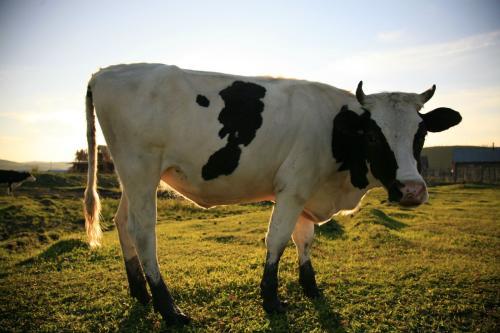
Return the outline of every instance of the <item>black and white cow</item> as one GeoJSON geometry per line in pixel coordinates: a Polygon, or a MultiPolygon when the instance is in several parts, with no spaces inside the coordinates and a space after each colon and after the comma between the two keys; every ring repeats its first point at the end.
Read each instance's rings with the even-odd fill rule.
{"type": "Polygon", "coordinates": [[[144,304],[151,300],[145,284],[150,286],[154,307],[168,323],[185,323],[190,320],[175,304],[161,276],[156,254],[156,190],[160,179],[201,207],[267,200],[275,202],[266,238],[267,255],[261,286],[264,310],[271,313],[284,311],[284,307],[278,296],[278,262],[287,243],[292,238],[298,250],[300,282],[306,295],[316,298],[319,294],[310,257],[315,224],[329,220],[333,215],[355,210],[361,199],[371,188],[382,186],[387,189],[389,200],[405,205],[418,205],[428,200],[427,188],[419,172],[419,157],[427,132],[440,132],[461,122],[460,114],[448,108],[440,108],[424,114],[419,112],[434,93],[435,86],[421,94],[396,92],[364,95],[361,81],[355,95],[325,84],[298,80],[261,77],[247,77],[188,70],[160,64],[114,65],[99,71],[90,80],[86,96],[87,133],[89,156],[89,171],[85,202],[86,229],[92,246],[98,245],[101,234],[99,226],[99,200],[96,190],[96,152],[94,107],[123,188],[123,193],[115,219],[123,252],[131,294],[144,304]]]}
{"type": "Polygon", "coordinates": [[[0,170],[0,184],[7,184],[7,193],[11,195],[13,194],[13,190],[18,187],[22,185],[22,183],[27,182],[31,182],[36,181],[36,178],[28,172],[21,172],[10,170],[0,170]]]}

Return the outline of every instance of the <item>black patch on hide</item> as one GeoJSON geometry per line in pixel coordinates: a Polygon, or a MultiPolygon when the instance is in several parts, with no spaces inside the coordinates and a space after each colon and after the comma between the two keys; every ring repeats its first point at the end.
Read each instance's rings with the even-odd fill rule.
{"type": "Polygon", "coordinates": [[[400,184],[396,180],[396,171],[398,167],[395,156],[380,128],[372,118],[370,112],[365,109],[363,114],[359,115],[343,106],[340,112],[334,119],[332,139],[332,151],[333,157],[340,163],[339,171],[349,170],[352,185],[361,189],[365,188],[368,184],[367,173],[369,164],[371,173],[389,190],[389,195],[390,199],[398,196],[400,184]]]}
{"type": "Polygon", "coordinates": [[[414,157],[417,162],[417,169],[420,174],[421,170],[421,154],[427,133],[426,126],[425,128],[425,123],[422,121],[419,125],[418,129],[414,137],[413,144],[413,153],[414,157]]]}
{"type": "Polygon", "coordinates": [[[365,132],[364,140],[365,148],[366,160],[370,165],[370,170],[375,178],[381,181],[384,186],[388,189],[394,186],[399,186],[396,183],[396,173],[398,166],[394,153],[391,149],[382,131],[373,119],[371,119],[369,111],[365,110],[363,115],[365,132]]]}
{"type": "Polygon", "coordinates": [[[210,103],[210,102],[206,96],[198,94],[196,98],[196,103],[202,107],[208,107],[210,103]]]}
{"type": "Polygon", "coordinates": [[[265,95],[266,89],[259,85],[250,82],[234,81],[232,85],[220,91],[219,94],[224,101],[225,105],[218,117],[219,122],[224,125],[218,134],[220,138],[228,137],[226,146],[220,149],[211,155],[202,169],[202,175],[203,179],[208,180],[214,179],[221,175],[229,175],[237,168],[240,156],[242,151],[240,145],[246,146],[251,143],[262,124],[262,118],[261,114],[264,109],[264,104],[261,100],[265,95]]]}
{"type": "Polygon", "coordinates": [[[334,119],[332,139],[332,153],[337,162],[340,163],[339,171],[350,170],[351,183],[356,187],[362,189],[368,185],[368,180],[366,176],[368,170],[365,158],[363,139],[363,131],[361,117],[353,111],[348,110],[347,106],[343,106],[340,112],[334,119]]]}

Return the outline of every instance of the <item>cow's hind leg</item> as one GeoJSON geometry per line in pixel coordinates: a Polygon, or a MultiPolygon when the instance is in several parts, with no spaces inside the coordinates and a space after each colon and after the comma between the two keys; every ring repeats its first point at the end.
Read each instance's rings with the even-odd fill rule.
{"type": "Polygon", "coordinates": [[[315,278],[315,274],[310,257],[310,251],[314,236],[314,223],[308,219],[303,215],[300,216],[293,232],[292,237],[297,249],[299,264],[299,281],[306,296],[312,298],[320,297],[320,292],[317,286],[315,278]]]}
{"type": "Polygon", "coordinates": [[[136,171],[132,172],[121,178],[125,193],[128,199],[128,230],[134,241],[139,258],[152,294],[154,309],[160,313],[167,324],[185,324],[189,322],[190,318],[182,313],[182,311],[176,306],[170,293],[161,275],[158,263],[156,251],[156,235],[155,231],[156,221],[156,189],[160,179],[159,173],[151,169],[151,164],[155,164],[154,161],[149,161],[143,157],[142,161],[147,163],[143,164],[138,162],[142,167],[135,165],[136,171]]]}
{"type": "Polygon", "coordinates": [[[118,230],[119,238],[124,258],[126,271],[129,284],[129,288],[131,296],[137,299],[141,304],[148,304],[151,298],[147,290],[146,281],[140,261],[137,255],[135,247],[127,229],[128,213],[128,203],[126,195],[123,192],[114,221],[118,230]]]}
{"type": "Polygon", "coordinates": [[[263,304],[264,310],[268,313],[280,313],[285,311],[285,304],[281,302],[278,296],[278,267],[280,258],[290,238],[299,215],[303,208],[303,202],[294,195],[279,194],[276,199],[276,203],[274,208],[266,237],[266,242],[267,252],[265,268],[261,283],[261,295],[263,299],[263,304]]]}

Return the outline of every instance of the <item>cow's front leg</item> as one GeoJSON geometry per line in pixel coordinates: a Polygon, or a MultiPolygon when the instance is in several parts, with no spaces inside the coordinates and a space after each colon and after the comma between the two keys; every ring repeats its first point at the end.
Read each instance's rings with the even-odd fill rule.
{"type": "Polygon", "coordinates": [[[292,235],[292,238],[296,246],[297,250],[299,265],[299,282],[301,285],[306,296],[312,298],[320,297],[320,292],[317,286],[315,278],[315,274],[310,257],[310,251],[314,236],[314,223],[308,219],[304,215],[300,215],[292,235]]]}
{"type": "Polygon", "coordinates": [[[175,304],[173,299],[161,275],[157,258],[156,249],[156,236],[155,232],[156,218],[156,189],[159,179],[155,182],[147,182],[147,173],[143,173],[142,177],[135,177],[138,181],[123,181],[124,188],[128,201],[128,221],[127,228],[131,237],[134,241],[136,250],[152,294],[154,309],[160,313],[167,324],[187,324],[191,319],[183,313],[175,304]]]}
{"type": "Polygon", "coordinates": [[[261,283],[261,295],[263,299],[263,304],[264,310],[268,313],[281,313],[285,311],[285,304],[281,302],[278,296],[278,267],[280,258],[290,238],[298,217],[303,208],[304,201],[293,195],[282,195],[276,197],[276,203],[274,207],[266,237],[267,254],[263,277],[261,283]]]}

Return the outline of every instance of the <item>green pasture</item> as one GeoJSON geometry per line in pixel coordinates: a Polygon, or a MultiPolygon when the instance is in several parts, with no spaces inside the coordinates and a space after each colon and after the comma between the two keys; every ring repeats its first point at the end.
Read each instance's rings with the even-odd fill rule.
{"type": "Polygon", "coordinates": [[[287,314],[267,316],[261,308],[259,285],[265,254],[264,238],[271,209],[271,204],[238,205],[202,210],[183,200],[160,194],[157,232],[159,260],[164,277],[180,307],[193,318],[192,324],[183,328],[167,328],[150,305],[145,307],[129,297],[125,272],[117,235],[111,220],[117,205],[118,185],[112,176],[101,177],[105,234],[103,248],[91,252],[85,241],[81,211],[82,177],[77,175],[44,175],[39,182],[20,188],[14,197],[0,194],[0,331],[35,332],[146,332],[150,331],[213,332],[498,332],[500,319],[500,188],[468,185],[455,185],[430,188],[430,202],[414,210],[386,204],[384,190],[374,190],[364,199],[361,210],[353,216],[339,217],[316,229],[316,238],[313,248],[313,262],[324,297],[311,301],[301,293],[295,249],[291,241],[281,261],[280,272],[280,296],[290,304],[287,314]]]}

